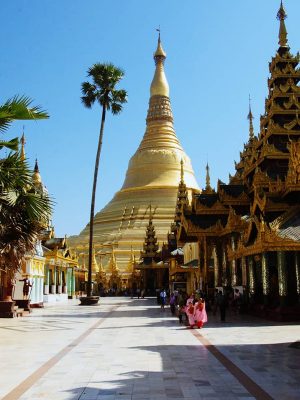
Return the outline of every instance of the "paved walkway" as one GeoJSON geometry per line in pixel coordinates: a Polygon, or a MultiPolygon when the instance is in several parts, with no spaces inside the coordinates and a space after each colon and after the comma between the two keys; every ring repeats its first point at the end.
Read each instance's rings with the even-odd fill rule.
{"type": "Polygon", "coordinates": [[[289,346],[300,339],[300,324],[273,324],[252,318],[228,317],[228,323],[221,324],[216,317],[209,316],[209,322],[203,330],[190,330],[179,325],[177,319],[171,317],[169,310],[162,312],[152,299],[103,298],[100,305],[95,307],[79,307],[76,301],[36,310],[28,317],[9,319],[0,319],[0,399],[7,400],[51,400],[120,400],[215,399],[262,399],[300,399],[300,349],[289,346]]]}

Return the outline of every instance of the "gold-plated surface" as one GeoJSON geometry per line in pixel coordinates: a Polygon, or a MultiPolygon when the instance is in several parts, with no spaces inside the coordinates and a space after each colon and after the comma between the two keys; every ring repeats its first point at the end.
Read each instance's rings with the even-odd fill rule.
{"type": "Polygon", "coordinates": [[[161,44],[160,35],[159,36],[158,41],[158,45],[155,53],[154,54],[154,58],[156,66],[156,68],[153,80],[151,84],[150,91],[150,95],[153,96],[157,95],[169,97],[169,87],[164,71],[164,62],[166,58],[166,54],[163,49],[161,44]]]}
{"type": "MultiPolygon", "coordinates": [[[[180,182],[182,171],[184,174],[187,193],[194,189],[199,190],[194,174],[190,159],[185,153],[176,135],[173,124],[173,118],[170,101],[168,96],[167,83],[164,79],[163,64],[165,56],[162,52],[162,47],[160,42],[155,56],[156,66],[155,76],[152,83],[155,93],[150,97],[145,134],[137,150],[130,160],[123,185],[110,202],[95,216],[94,229],[94,239],[96,252],[106,246],[108,253],[101,258],[105,272],[109,269],[111,247],[113,247],[116,261],[121,275],[128,269],[128,261],[132,254],[139,260],[149,219],[150,209],[150,203],[152,207],[152,220],[155,227],[157,240],[159,247],[166,241],[167,234],[174,219],[174,213],[176,205],[178,184],[180,182]]],[[[89,225],[77,236],[69,238],[72,247],[85,254],[88,252],[89,225]]]]}

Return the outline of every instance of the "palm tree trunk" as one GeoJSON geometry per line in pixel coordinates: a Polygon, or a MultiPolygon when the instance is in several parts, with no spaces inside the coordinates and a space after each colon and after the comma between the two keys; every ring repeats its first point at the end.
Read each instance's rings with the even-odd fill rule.
{"type": "Polygon", "coordinates": [[[106,110],[106,105],[104,104],[102,108],[102,114],[100,130],[98,145],[95,164],[93,184],[91,204],[90,218],[89,241],[89,246],[88,269],[88,276],[87,295],[89,298],[92,294],[92,265],[93,243],[93,238],[94,220],[95,198],[96,194],[97,180],[99,165],[100,157],[102,146],[102,142],[104,129],[106,110]]]}

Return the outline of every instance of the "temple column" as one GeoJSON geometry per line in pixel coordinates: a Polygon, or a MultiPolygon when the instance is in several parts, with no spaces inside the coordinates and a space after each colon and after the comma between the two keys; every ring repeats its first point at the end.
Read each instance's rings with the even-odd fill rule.
{"type": "Polygon", "coordinates": [[[300,270],[299,253],[297,252],[295,252],[295,264],[296,282],[296,288],[298,296],[298,300],[300,300],[300,270]]]}
{"type": "Polygon", "coordinates": [[[255,294],[255,278],[254,265],[254,261],[252,256],[249,256],[248,260],[249,272],[249,292],[251,296],[254,296],[255,294]]]}
{"type": "Polygon", "coordinates": [[[207,258],[207,244],[206,237],[204,237],[203,245],[204,249],[204,254],[203,252],[204,260],[204,292],[207,293],[208,293],[208,275],[207,258]]]}
{"type": "Polygon", "coordinates": [[[280,300],[280,305],[282,306],[286,305],[287,295],[287,280],[286,261],[285,252],[283,251],[278,251],[277,254],[278,275],[279,292],[280,300]]]}
{"type": "Polygon", "coordinates": [[[262,283],[264,300],[264,304],[267,305],[268,304],[270,288],[269,269],[268,260],[268,256],[266,252],[263,252],[262,255],[262,259],[261,263],[262,269],[262,283]]]}
{"type": "Polygon", "coordinates": [[[247,273],[246,262],[246,258],[244,255],[241,259],[242,276],[242,286],[244,286],[244,288],[247,284],[247,273]]]}
{"type": "Polygon", "coordinates": [[[227,286],[228,284],[227,271],[226,252],[225,243],[222,248],[222,286],[227,286]]]}
{"type": "Polygon", "coordinates": [[[214,287],[217,287],[219,283],[219,267],[217,253],[217,249],[215,244],[214,243],[212,252],[214,263],[214,287]]]}
{"type": "MultiPolygon", "coordinates": [[[[236,265],[236,260],[234,259],[232,259],[231,264],[231,286],[233,287],[237,285],[236,265]]],[[[231,248],[233,252],[234,252],[236,248],[235,239],[233,235],[231,238],[231,248]]]]}

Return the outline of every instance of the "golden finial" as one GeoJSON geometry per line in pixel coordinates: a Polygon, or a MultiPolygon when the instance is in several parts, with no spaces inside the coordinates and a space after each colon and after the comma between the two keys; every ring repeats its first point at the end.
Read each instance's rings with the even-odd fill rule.
{"type": "Polygon", "coordinates": [[[157,49],[156,50],[154,54],[154,58],[156,66],[156,68],[153,80],[151,84],[150,91],[150,95],[152,96],[157,95],[169,97],[169,87],[164,71],[164,62],[166,58],[166,54],[163,49],[162,47],[160,33],[160,27],[156,30],[159,32],[157,49]]]}
{"type": "Polygon", "coordinates": [[[23,127],[23,133],[21,139],[21,160],[24,161],[25,159],[25,144],[26,144],[24,132],[24,125],[23,127]]]}
{"type": "Polygon", "coordinates": [[[158,61],[160,61],[164,62],[164,61],[166,58],[166,54],[163,49],[161,43],[161,39],[160,32],[161,34],[160,26],[155,30],[158,31],[158,43],[156,51],[154,54],[154,58],[156,65],[158,61]]]}
{"type": "Polygon", "coordinates": [[[279,36],[279,40],[278,44],[282,47],[288,47],[287,42],[287,31],[286,29],[284,20],[287,18],[287,15],[283,5],[282,0],[281,1],[279,10],[277,14],[277,18],[280,22],[279,36]]]}
{"type": "Polygon", "coordinates": [[[249,121],[249,137],[251,141],[254,137],[253,119],[254,118],[251,110],[251,99],[249,94],[249,112],[247,117],[249,121]]]}
{"type": "Polygon", "coordinates": [[[211,191],[212,189],[210,183],[210,179],[209,166],[207,162],[206,169],[206,186],[205,190],[207,191],[211,191]]]}
{"type": "Polygon", "coordinates": [[[181,177],[180,183],[184,183],[184,175],[183,164],[183,160],[182,158],[180,162],[181,166],[181,173],[180,177],[181,177]]]}

